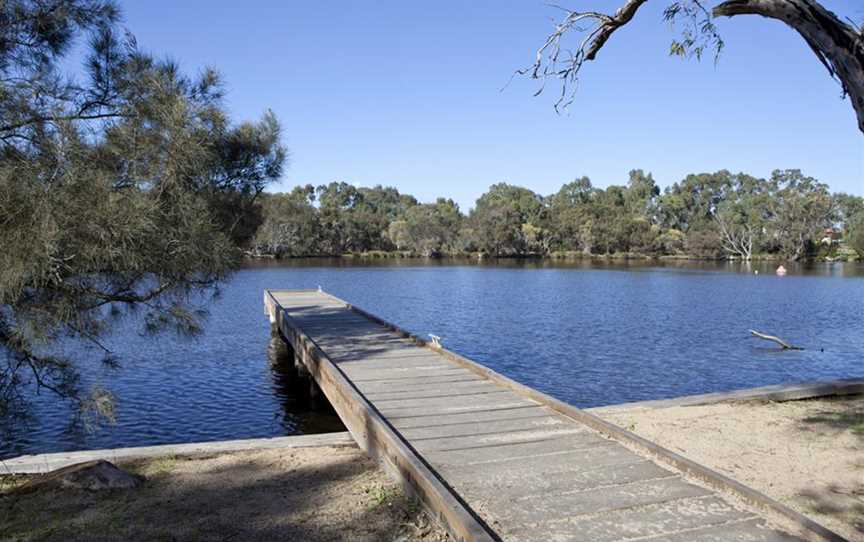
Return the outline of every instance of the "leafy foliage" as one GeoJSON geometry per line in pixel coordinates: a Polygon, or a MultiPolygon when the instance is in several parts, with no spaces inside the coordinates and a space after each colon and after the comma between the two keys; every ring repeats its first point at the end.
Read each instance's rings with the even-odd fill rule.
{"type": "MultiPolygon", "coordinates": [[[[231,124],[223,107],[219,75],[211,68],[194,78],[183,75],[174,63],[157,60],[141,51],[131,34],[121,38],[115,26],[120,14],[113,2],[96,0],[7,0],[0,7],[0,213],[0,417],[9,416],[12,405],[23,401],[22,390],[28,381],[84,403],[73,363],[55,354],[53,346],[58,340],[86,340],[102,349],[99,339],[117,315],[141,306],[147,332],[171,328],[195,334],[203,314],[195,308],[196,295],[214,289],[239,261],[242,245],[251,239],[262,217],[257,197],[268,183],[280,176],[285,157],[278,120],[269,112],[257,123],[231,124]],[[86,73],[80,81],[61,72],[61,64],[74,39],[83,33],[90,36],[86,73]]],[[[104,393],[97,393],[88,404],[107,406],[104,393]]]]}
{"type": "Polygon", "coordinates": [[[864,214],[864,199],[846,194],[829,195],[827,186],[795,170],[776,170],[768,180],[729,171],[692,174],[661,192],[651,174],[638,169],[631,171],[626,185],[612,185],[600,190],[585,176],[563,185],[557,193],[545,197],[528,189],[504,183],[492,185],[466,217],[451,200],[440,198],[433,204],[422,204],[390,187],[358,188],[345,183],[299,187],[289,194],[269,195],[265,201],[265,222],[258,236],[258,250],[282,256],[337,255],[347,252],[398,250],[426,257],[474,252],[497,256],[542,256],[561,251],[589,255],[635,254],[649,256],[677,255],[704,258],[736,258],[746,260],[768,254],[791,259],[815,257],[828,229],[836,228],[850,238],[859,230],[851,218],[864,214]],[[369,201],[388,202],[373,205],[369,201]]]}

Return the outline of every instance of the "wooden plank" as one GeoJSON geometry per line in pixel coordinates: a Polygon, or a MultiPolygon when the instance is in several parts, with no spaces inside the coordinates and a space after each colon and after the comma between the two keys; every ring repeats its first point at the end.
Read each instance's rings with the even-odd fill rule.
{"type": "Polygon", "coordinates": [[[425,457],[437,466],[450,465],[474,465],[518,458],[538,458],[545,455],[553,455],[592,448],[616,448],[616,444],[593,434],[587,433],[533,441],[483,446],[467,446],[456,449],[431,451],[423,453],[425,457]]]}
{"type": "Polygon", "coordinates": [[[673,500],[656,504],[584,516],[575,516],[557,521],[548,521],[525,523],[515,523],[501,533],[505,539],[513,539],[522,542],[572,541],[615,542],[622,540],[655,536],[668,536],[707,526],[717,526],[731,522],[752,519],[754,515],[738,510],[716,496],[707,496],[673,500]]]}
{"type": "Polygon", "coordinates": [[[569,519],[574,516],[602,513],[625,509],[632,509],[679,499],[705,496],[712,493],[707,489],[684,482],[677,476],[579,491],[542,493],[524,496],[516,492],[498,492],[493,495],[486,495],[487,501],[494,504],[498,514],[505,516],[512,523],[532,523],[543,517],[544,522],[569,519]]]}
{"type": "Polygon", "coordinates": [[[415,379],[405,379],[368,381],[358,382],[365,393],[373,393],[377,391],[407,391],[413,389],[423,389],[430,386],[445,384],[469,384],[481,382],[485,382],[485,380],[470,372],[459,369],[456,369],[454,374],[415,379]]]}
{"type": "Polygon", "coordinates": [[[507,394],[500,398],[495,397],[488,399],[479,398],[469,403],[455,403],[451,401],[442,401],[437,404],[412,405],[408,404],[400,405],[376,405],[377,409],[386,415],[391,422],[400,418],[421,417],[434,417],[438,418],[450,414],[496,410],[509,410],[513,408],[532,406],[535,404],[515,396],[507,394]]]}
{"type": "MultiPolygon", "coordinates": [[[[399,409],[404,407],[437,409],[441,407],[461,407],[493,404],[497,404],[503,401],[508,402],[515,401],[528,404],[530,403],[509,391],[500,388],[490,393],[477,392],[469,395],[459,395],[451,397],[428,397],[424,398],[416,397],[379,399],[375,401],[376,408],[383,411],[393,409],[399,409]]],[[[426,366],[405,368],[404,371],[424,370],[426,366]]]]}
{"type": "Polygon", "coordinates": [[[435,361],[428,361],[421,365],[402,367],[395,364],[391,367],[386,366],[370,368],[363,368],[351,363],[345,363],[339,366],[349,377],[358,379],[358,381],[365,379],[385,380],[391,378],[421,378],[427,375],[439,374],[443,373],[448,374],[454,369],[448,364],[437,360],[435,361]]]}
{"type": "Polygon", "coordinates": [[[360,357],[356,359],[351,358],[345,359],[341,358],[331,359],[344,370],[351,370],[360,371],[365,369],[369,370],[392,369],[406,369],[414,367],[427,367],[431,365],[451,367],[453,366],[442,362],[441,359],[421,352],[412,354],[408,352],[402,353],[394,352],[393,355],[381,356],[376,354],[360,357]]]}
{"type": "MultiPolygon", "coordinates": [[[[438,466],[437,470],[448,479],[457,480],[472,487],[498,489],[513,487],[531,488],[536,487],[541,491],[568,488],[587,489],[607,483],[615,483],[616,471],[624,466],[644,463],[645,459],[622,447],[608,446],[596,446],[587,448],[571,449],[558,453],[547,455],[540,462],[531,456],[509,458],[494,462],[477,465],[472,463],[445,465],[438,466]]],[[[664,476],[668,476],[671,472],[663,469],[664,476]]]]}
{"type": "Polygon", "coordinates": [[[470,372],[459,368],[436,371],[434,374],[430,372],[422,375],[413,374],[404,374],[368,375],[351,378],[352,382],[360,384],[368,382],[387,383],[394,383],[398,384],[400,381],[419,382],[431,382],[437,379],[441,379],[457,377],[466,377],[473,376],[470,372]]]}
{"type": "Polygon", "coordinates": [[[413,442],[431,439],[450,437],[459,437],[475,435],[483,435],[504,432],[550,428],[569,427],[575,424],[562,417],[543,413],[539,416],[509,418],[487,421],[471,421],[454,424],[441,424],[423,427],[400,429],[400,435],[413,442]]]}
{"type": "MultiPolygon", "coordinates": [[[[331,356],[331,360],[339,364],[355,361],[360,361],[369,363],[378,360],[392,363],[400,359],[409,360],[419,358],[427,360],[434,360],[440,363],[443,361],[440,357],[431,356],[426,352],[421,349],[413,348],[383,348],[379,349],[371,348],[354,347],[352,348],[344,348],[336,350],[331,356]]],[[[454,369],[459,368],[449,363],[448,366],[454,369]]],[[[322,348],[326,348],[326,344],[319,344],[322,348]]]]}
{"type": "Polygon", "coordinates": [[[422,427],[434,427],[451,426],[466,423],[474,423],[498,420],[548,416],[550,411],[543,407],[532,404],[511,407],[453,413],[448,413],[432,415],[408,415],[400,417],[389,416],[388,421],[399,430],[422,427]]]}
{"type": "Polygon", "coordinates": [[[411,439],[411,443],[416,449],[424,454],[428,452],[489,446],[508,445],[523,442],[530,442],[570,435],[585,434],[593,435],[591,431],[575,424],[561,424],[556,426],[538,427],[528,429],[505,431],[499,431],[458,436],[444,436],[436,438],[422,439],[411,439]]]}
{"type": "MultiPolygon", "coordinates": [[[[738,542],[798,542],[799,538],[783,532],[767,527],[763,519],[748,519],[746,520],[700,528],[677,533],[664,535],[663,540],[667,542],[725,542],[731,540],[738,542]]],[[[648,540],[655,541],[656,537],[648,540]]]]}
{"type": "Polygon", "coordinates": [[[364,395],[374,402],[379,400],[394,399],[417,398],[450,397],[462,395],[470,395],[479,393],[501,391],[500,387],[485,381],[480,380],[476,381],[459,382],[441,385],[424,386],[420,388],[414,387],[407,389],[389,389],[385,391],[364,391],[364,395]]]}
{"type": "Polygon", "coordinates": [[[672,472],[632,454],[623,454],[621,449],[608,449],[600,447],[587,450],[544,457],[542,465],[538,465],[534,458],[518,458],[513,460],[481,465],[460,465],[443,467],[438,471],[453,483],[454,487],[466,495],[473,495],[486,500],[497,495],[515,495],[525,497],[571,491],[582,491],[674,476],[672,472]],[[588,461],[586,456],[594,456],[594,461],[588,461]]]}

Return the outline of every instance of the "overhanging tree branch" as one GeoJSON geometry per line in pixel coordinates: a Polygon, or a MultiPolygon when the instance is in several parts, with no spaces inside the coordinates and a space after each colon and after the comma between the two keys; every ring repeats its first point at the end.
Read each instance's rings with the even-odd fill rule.
{"type": "Polygon", "coordinates": [[[803,38],[832,76],[838,78],[845,92],[849,97],[857,117],[859,129],[864,133],[864,32],[842,21],[833,13],[814,0],[728,0],[714,7],[713,16],[759,15],[781,21],[797,31],[803,38]]]}
{"type": "MultiPolygon", "coordinates": [[[[562,80],[562,93],[555,105],[556,110],[572,102],[572,92],[568,93],[569,88],[577,83],[579,72],[584,62],[594,60],[598,52],[615,31],[629,22],[635,15],[638,10],[647,0],[628,0],[625,5],[618,9],[613,16],[597,12],[585,12],[566,10],[567,15],[547,38],[544,44],[537,52],[534,64],[527,69],[517,71],[519,75],[529,74],[532,79],[544,79],[552,77],[562,80]],[[562,51],[561,39],[569,32],[574,30],[588,33],[575,52],[562,51]],[[590,30],[580,26],[584,24],[594,25],[590,30]],[[566,58],[562,58],[562,54],[566,54],[566,58]]],[[[543,90],[542,86],[535,95],[539,95],[543,90]]]]}
{"type": "MultiPolygon", "coordinates": [[[[663,18],[672,23],[682,16],[688,21],[680,40],[673,40],[670,54],[701,58],[704,49],[712,48],[718,56],[724,44],[712,21],[712,17],[747,15],[759,15],[781,21],[799,33],[832,77],[838,79],[853,105],[860,130],[864,133],[864,29],[844,22],[816,0],[729,0],[721,2],[709,12],[702,0],[669,0],[663,18]]],[[[614,32],[631,21],[639,9],[648,0],[628,0],[612,15],[590,11],[576,11],[564,9],[566,15],[537,51],[535,61],[529,68],[515,72],[544,82],[534,95],[539,95],[545,88],[545,80],[550,78],[562,80],[561,94],[555,105],[556,111],[571,104],[584,62],[593,60],[614,32]],[[561,44],[566,35],[575,32],[581,33],[585,36],[573,52],[561,44]]]]}

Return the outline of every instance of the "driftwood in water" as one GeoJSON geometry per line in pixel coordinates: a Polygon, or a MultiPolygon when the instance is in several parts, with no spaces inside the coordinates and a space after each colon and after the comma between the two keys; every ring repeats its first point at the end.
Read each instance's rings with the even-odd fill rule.
{"type": "Polygon", "coordinates": [[[781,346],[785,350],[804,350],[804,348],[792,345],[779,338],[775,336],[764,334],[754,330],[750,330],[751,335],[756,337],[762,339],[774,342],[781,346]]]}

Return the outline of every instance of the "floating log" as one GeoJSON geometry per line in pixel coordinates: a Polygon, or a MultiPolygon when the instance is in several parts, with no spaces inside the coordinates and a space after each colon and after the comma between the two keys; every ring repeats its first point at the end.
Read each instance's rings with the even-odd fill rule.
{"type": "Polygon", "coordinates": [[[785,350],[803,350],[805,348],[792,345],[781,339],[775,336],[762,333],[751,329],[750,331],[751,335],[761,339],[771,341],[781,346],[785,350]]]}

